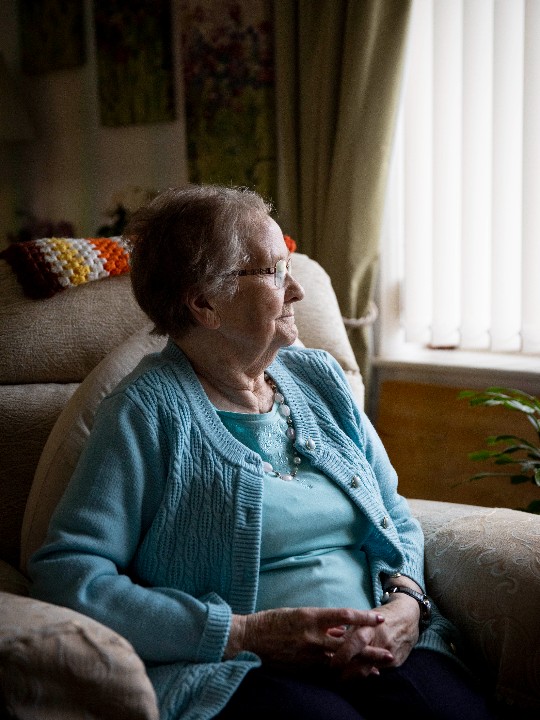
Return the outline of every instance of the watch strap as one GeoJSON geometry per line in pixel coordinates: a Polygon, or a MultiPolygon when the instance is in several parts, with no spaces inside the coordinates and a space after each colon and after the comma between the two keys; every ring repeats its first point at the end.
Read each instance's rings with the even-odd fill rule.
{"type": "Polygon", "coordinates": [[[390,599],[392,594],[401,593],[408,595],[418,602],[420,610],[420,629],[423,630],[428,627],[431,621],[431,603],[427,595],[407,587],[393,585],[385,589],[384,593],[381,600],[382,604],[386,604],[390,599]]]}

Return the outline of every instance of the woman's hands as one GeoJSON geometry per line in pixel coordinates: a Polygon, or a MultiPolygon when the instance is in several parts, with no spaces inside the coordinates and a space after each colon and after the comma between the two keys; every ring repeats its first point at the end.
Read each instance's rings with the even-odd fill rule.
{"type": "MultiPolygon", "coordinates": [[[[382,612],[371,610],[367,611],[344,608],[333,609],[306,607],[304,608],[284,608],[262,611],[248,615],[233,615],[229,640],[224,655],[225,659],[233,657],[242,650],[248,650],[257,654],[265,662],[303,666],[328,664],[331,658],[351,642],[353,629],[365,632],[368,639],[372,637],[372,632],[385,621],[382,612]]],[[[386,648],[374,646],[364,643],[364,635],[360,633],[355,638],[354,647],[356,651],[362,652],[364,659],[370,658],[372,663],[388,663],[391,657],[386,648]]]]}
{"type": "Polygon", "coordinates": [[[346,679],[356,676],[365,677],[370,674],[379,674],[379,668],[399,666],[405,661],[419,638],[419,610],[417,601],[403,594],[395,594],[388,603],[376,609],[376,612],[384,616],[384,622],[372,627],[350,626],[343,636],[341,645],[331,658],[330,665],[341,671],[341,676],[346,679]],[[371,651],[374,647],[388,651],[387,657],[381,661],[374,659],[371,651]]]}
{"type": "Polygon", "coordinates": [[[328,665],[338,671],[343,679],[379,673],[379,668],[400,666],[405,660],[419,637],[419,611],[417,602],[408,596],[395,594],[391,601],[375,610],[363,611],[344,608],[331,609],[310,607],[300,608],[285,608],[263,611],[248,615],[233,615],[230,635],[224,655],[225,659],[233,658],[239,651],[246,650],[254,652],[265,662],[300,666],[328,665]]]}

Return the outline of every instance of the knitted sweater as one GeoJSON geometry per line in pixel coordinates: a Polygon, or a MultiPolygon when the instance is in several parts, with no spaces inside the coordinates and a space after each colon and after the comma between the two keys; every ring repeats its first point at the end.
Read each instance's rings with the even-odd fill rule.
{"type": "MultiPolygon", "coordinates": [[[[261,533],[263,471],[261,458],[235,439],[224,427],[184,354],[171,341],[161,353],[147,356],[101,404],[86,446],[66,492],[52,518],[47,539],[29,562],[32,596],[75,609],[107,625],[128,639],[142,658],[156,690],[162,720],[205,720],[216,715],[225,705],[247,672],[261,663],[255,653],[243,652],[232,660],[222,661],[233,614],[253,613],[257,594],[261,533]]],[[[297,451],[342,488],[371,522],[373,528],[365,545],[375,598],[382,596],[380,574],[400,571],[423,585],[423,535],[405,500],[397,492],[397,478],[381,442],[366,415],[356,407],[341,367],[327,352],[287,347],[281,351],[268,370],[286,397],[294,419],[297,451]]],[[[456,643],[454,627],[435,610],[431,627],[421,635],[419,645],[450,654],[450,642],[456,643]]]]}

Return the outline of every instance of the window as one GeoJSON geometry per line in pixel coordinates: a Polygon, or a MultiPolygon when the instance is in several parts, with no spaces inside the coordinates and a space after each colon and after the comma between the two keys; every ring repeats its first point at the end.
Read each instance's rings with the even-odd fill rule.
{"type": "Polygon", "coordinates": [[[540,0],[414,0],[413,4],[403,91],[390,178],[381,267],[381,354],[391,353],[401,346],[540,356],[540,0]]]}

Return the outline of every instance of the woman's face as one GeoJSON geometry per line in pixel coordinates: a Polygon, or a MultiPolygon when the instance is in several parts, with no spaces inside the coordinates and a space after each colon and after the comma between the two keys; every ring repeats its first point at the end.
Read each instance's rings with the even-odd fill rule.
{"type": "MultiPolygon", "coordinates": [[[[231,300],[216,299],[214,303],[219,315],[220,323],[218,330],[234,349],[245,354],[246,359],[269,354],[275,354],[280,347],[288,346],[294,342],[298,334],[294,316],[294,303],[304,298],[304,289],[290,274],[286,273],[283,288],[276,287],[274,274],[252,274],[238,277],[239,290],[231,300]]],[[[252,260],[245,269],[273,268],[279,260],[288,260],[290,256],[280,228],[275,221],[269,218],[265,226],[250,239],[248,250],[251,254],[252,260]]]]}

